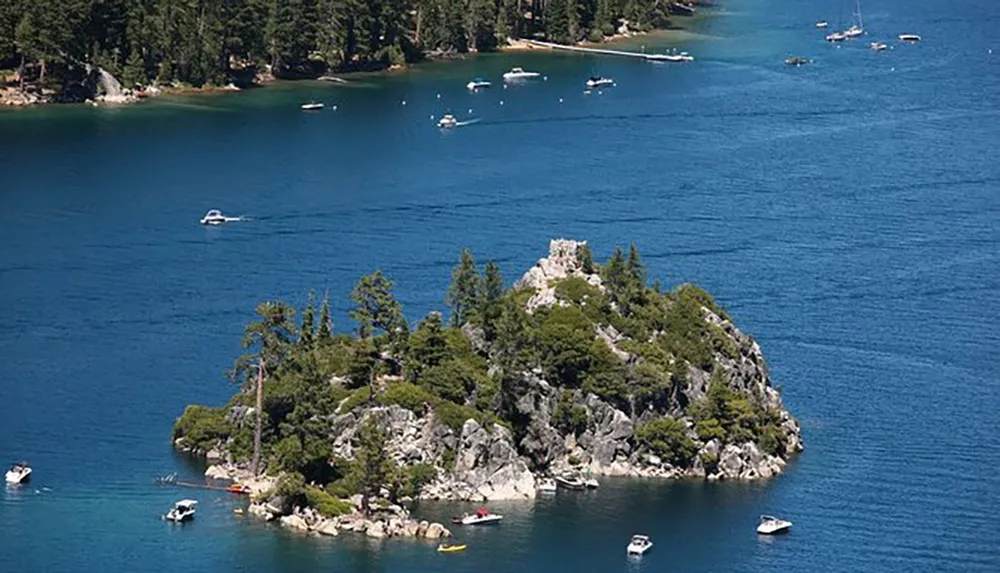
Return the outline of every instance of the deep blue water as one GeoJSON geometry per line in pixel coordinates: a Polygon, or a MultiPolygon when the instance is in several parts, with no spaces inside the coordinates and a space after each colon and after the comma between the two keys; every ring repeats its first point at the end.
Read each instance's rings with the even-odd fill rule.
{"type": "MultiPolygon", "coordinates": [[[[873,37],[838,48],[826,44],[812,22],[851,14],[851,3],[732,0],[680,45],[698,58],[689,66],[547,54],[498,55],[421,68],[413,73],[362,78],[350,87],[296,84],[234,95],[165,101],[125,110],[53,109],[0,114],[0,461],[28,458],[37,472],[30,488],[0,493],[0,571],[871,571],[1000,571],[1000,435],[1000,339],[994,322],[1000,314],[1000,6],[990,0],[868,1],[864,16],[873,37]],[[194,476],[198,470],[169,449],[172,420],[191,402],[221,404],[233,391],[221,375],[238,353],[238,339],[257,302],[277,297],[301,304],[310,289],[332,293],[340,330],[347,330],[347,293],[359,275],[380,267],[392,276],[411,321],[440,306],[451,268],[462,246],[498,261],[511,281],[545,253],[550,237],[589,238],[600,255],[634,240],[665,285],[689,280],[707,287],[760,342],[788,405],[803,423],[807,449],[783,476],[768,483],[707,485],[607,480],[600,492],[526,504],[497,504],[508,520],[496,529],[462,533],[471,546],[465,555],[440,556],[421,542],[305,539],[233,518],[229,497],[204,493],[197,522],[174,529],[156,519],[181,492],[153,487],[152,477],[172,471],[194,476]],[[512,64],[543,70],[549,79],[532,85],[471,95],[462,86],[473,75],[497,76],[512,64]],[[793,533],[780,539],[759,540],[752,529],[761,512],[778,512],[796,522],[793,533]],[[627,537],[640,530],[651,534],[657,547],[640,562],[623,558],[627,537]],[[195,221],[212,206],[252,220],[207,230],[195,221]],[[919,32],[923,43],[871,54],[866,42],[919,32]],[[444,134],[429,119],[450,110],[482,121],[444,134]],[[592,73],[612,75],[619,85],[598,95],[582,95],[582,81],[592,73]],[[303,115],[296,105],[313,97],[339,108],[303,115]],[[780,60],[791,53],[815,59],[812,65],[790,70],[780,60]]],[[[417,513],[442,519],[457,508],[424,503],[417,513]]]]}

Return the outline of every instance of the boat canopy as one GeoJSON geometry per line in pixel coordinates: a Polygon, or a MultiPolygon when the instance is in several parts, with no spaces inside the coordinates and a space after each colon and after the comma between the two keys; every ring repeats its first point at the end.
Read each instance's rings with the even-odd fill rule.
{"type": "Polygon", "coordinates": [[[762,515],[761,514],[760,519],[762,522],[769,521],[779,521],[776,517],[768,515],[762,515]]]}
{"type": "Polygon", "coordinates": [[[481,517],[485,516],[490,515],[490,511],[488,509],[484,508],[479,508],[477,511],[477,515],[481,517]]]}
{"type": "Polygon", "coordinates": [[[213,210],[209,210],[206,214],[206,217],[217,217],[222,216],[222,214],[220,210],[216,209],[211,209],[213,210]]]}
{"type": "Polygon", "coordinates": [[[645,535],[635,535],[632,537],[632,541],[648,541],[649,537],[645,535]]]}
{"type": "Polygon", "coordinates": [[[193,509],[198,503],[197,501],[188,499],[187,499],[176,502],[175,507],[179,509],[193,509]]]}

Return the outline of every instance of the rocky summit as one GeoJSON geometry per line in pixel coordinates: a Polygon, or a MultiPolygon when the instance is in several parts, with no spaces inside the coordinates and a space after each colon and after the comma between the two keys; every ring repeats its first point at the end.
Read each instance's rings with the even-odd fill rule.
{"type": "Polygon", "coordinates": [[[293,308],[269,302],[256,309],[261,319],[247,327],[248,354],[238,359],[233,374],[244,387],[225,408],[189,407],[175,425],[174,442],[178,448],[210,458],[209,476],[254,484],[257,515],[280,518],[287,527],[323,532],[363,527],[367,535],[416,533],[405,515],[392,515],[380,526],[373,507],[417,498],[479,501],[535,498],[537,476],[632,476],[718,480],[753,480],[775,476],[803,446],[799,427],[772,384],[759,343],[741,331],[707,292],[687,283],[668,291],[649,281],[637,248],[618,249],[599,266],[586,242],[561,239],[550,242],[549,252],[507,290],[493,262],[481,272],[471,253],[463,251],[446,298],[451,308],[447,324],[440,313],[430,313],[414,330],[407,325],[388,278],[377,272],[362,278],[352,295],[358,337],[332,333],[327,301],[301,309],[301,321],[295,321],[293,308]],[[259,421],[262,433],[258,472],[270,478],[252,476],[252,435],[259,421]],[[263,411],[259,417],[255,403],[258,384],[263,411]],[[265,364],[266,378],[248,365],[265,364]]]}

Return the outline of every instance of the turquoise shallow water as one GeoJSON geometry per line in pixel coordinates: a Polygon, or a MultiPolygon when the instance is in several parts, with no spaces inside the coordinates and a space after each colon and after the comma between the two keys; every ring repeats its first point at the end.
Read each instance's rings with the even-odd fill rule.
{"type": "MultiPolygon", "coordinates": [[[[228,96],[189,98],[120,110],[46,109],[0,115],[0,461],[29,458],[38,476],[29,489],[0,492],[0,571],[665,571],[1000,571],[997,413],[1000,409],[996,319],[1000,312],[1000,168],[995,156],[1000,137],[1000,8],[988,1],[910,3],[890,0],[865,6],[867,27],[884,40],[906,31],[924,35],[923,43],[871,54],[860,42],[832,48],[811,25],[850,12],[850,5],[734,0],[683,46],[699,59],[683,66],[549,54],[500,55],[425,67],[414,73],[365,78],[350,87],[294,84],[228,96]],[[464,555],[440,556],[421,543],[305,539],[233,518],[229,496],[202,493],[198,521],[175,529],[156,519],[181,492],[153,487],[152,477],[172,471],[195,477],[199,469],[169,450],[170,425],[187,402],[222,403],[232,391],[221,375],[238,352],[239,333],[259,300],[281,297],[300,304],[310,288],[331,291],[341,331],[347,328],[347,293],[358,276],[380,266],[392,276],[411,320],[441,306],[451,266],[464,245],[498,260],[510,281],[544,254],[550,237],[590,238],[602,258],[615,244],[635,240],[664,284],[692,280],[710,289],[762,346],[788,405],[802,421],[808,449],[782,477],[765,484],[668,484],[608,479],[598,493],[526,504],[496,504],[508,517],[498,529],[462,532],[471,549],[464,555]],[[462,86],[474,74],[495,77],[513,64],[543,70],[548,81],[470,96],[462,86]],[[795,521],[795,531],[780,539],[760,540],[752,529],[761,512],[778,512],[795,521]],[[252,219],[223,228],[203,229],[195,221],[212,206],[252,219]],[[625,560],[624,543],[637,530],[651,534],[657,547],[641,561],[625,560]],[[482,121],[442,134],[430,118],[449,110],[482,121]],[[598,95],[583,95],[581,82],[592,73],[612,75],[619,85],[598,95]],[[314,97],[338,109],[303,115],[296,105],[314,97]],[[790,54],[811,57],[815,64],[790,70],[780,60],[790,54]]],[[[417,514],[442,519],[461,508],[423,503],[417,514]]]]}

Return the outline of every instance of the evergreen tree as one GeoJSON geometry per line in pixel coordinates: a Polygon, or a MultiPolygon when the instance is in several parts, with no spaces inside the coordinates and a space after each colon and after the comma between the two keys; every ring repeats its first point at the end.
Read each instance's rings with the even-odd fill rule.
{"type": "Polygon", "coordinates": [[[491,341],[495,338],[496,323],[500,316],[502,309],[502,299],[504,294],[502,277],[499,266],[491,261],[486,264],[483,279],[481,283],[481,291],[478,298],[478,314],[481,320],[486,340],[491,341]]]}
{"type": "Polygon", "coordinates": [[[237,359],[231,372],[231,378],[237,382],[245,382],[255,377],[257,362],[262,362],[268,372],[276,372],[289,355],[293,343],[296,339],[297,331],[294,322],[294,310],[286,304],[279,302],[266,302],[259,305],[256,310],[259,319],[249,324],[245,329],[241,345],[248,352],[237,359]]]}
{"type": "Polygon", "coordinates": [[[450,318],[452,326],[460,327],[470,320],[477,305],[480,286],[480,279],[472,252],[468,249],[464,249],[461,254],[459,263],[452,271],[452,281],[445,301],[452,309],[450,318]]]}
{"type": "Polygon", "coordinates": [[[318,329],[317,332],[317,340],[321,342],[329,341],[332,337],[332,324],[330,302],[329,295],[327,292],[324,297],[320,312],[318,329]]]}
{"type": "Polygon", "coordinates": [[[306,348],[312,348],[316,339],[315,322],[315,293],[310,291],[309,299],[306,306],[303,308],[300,328],[299,341],[300,345],[306,348]]]}
{"type": "Polygon", "coordinates": [[[358,322],[358,334],[360,338],[368,338],[380,331],[388,334],[391,339],[404,333],[406,326],[401,307],[392,292],[393,283],[390,279],[384,276],[380,269],[362,277],[351,293],[351,298],[356,302],[356,308],[350,312],[350,316],[358,322]]]}
{"type": "Polygon", "coordinates": [[[569,43],[571,40],[570,29],[571,24],[569,16],[569,12],[571,0],[548,0],[545,5],[544,18],[547,39],[552,42],[559,43],[569,43]]]}
{"type": "Polygon", "coordinates": [[[360,487],[363,511],[367,514],[371,513],[370,505],[372,498],[377,498],[382,487],[389,485],[392,480],[394,471],[393,463],[387,451],[387,434],[372,414],[358,431],[357,458],[361,471],[360,478],[360,487]]]}
{"type": "Polygon", "coordinates": [[[586,274],[591,274],[595,272],[594,265],[593,254],[588,243],[584,243],[578,247],[577,256],[581,263],[581,271],[586,274]]]}
{"type": "Polygon", "coordinates": [[[421,323],[416,331],[411,335],[407,355],[407,366],[406,370],[408,379],[415,382],[425,369],[439,365],[448,358],[448,343],[444,331],[440,313],[431,311],[421,323]]]}

